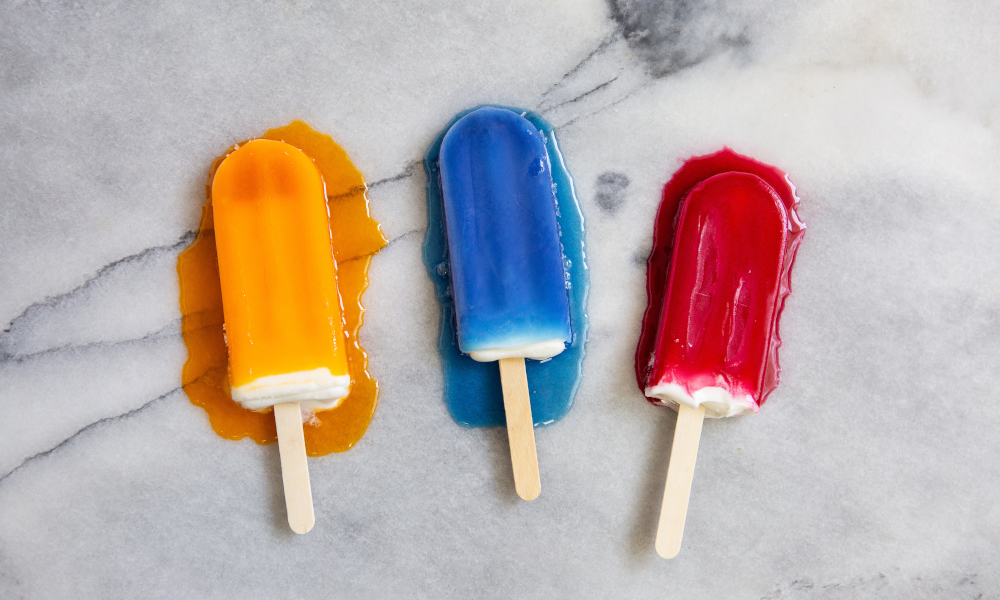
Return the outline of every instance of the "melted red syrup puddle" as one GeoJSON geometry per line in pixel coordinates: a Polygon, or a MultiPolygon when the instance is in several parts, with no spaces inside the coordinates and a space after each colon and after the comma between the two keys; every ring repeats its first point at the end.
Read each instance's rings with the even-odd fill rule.
{"type": "MultiPolygon", "coordinates": [[[[759,407],[779,382],[778,349],[780,345],[778,322],[790,289],[790,276],[798,246],[807,227],[797,216],[798,198],[785,172],[727,149],[686,161],[665,186],[655,223],[653,246],[647,265],[647,304],[636,354],[635,369],[638,386],[644,393],[648,385],[668,381],[682,382],[689,391],[712,385],[728,389],[734,395],[750,395],[759,407]],[[671,307],[671,320],[661,320],[665,297],[671,307]],[[710,286],[713,294],[699,303],[700,291],[710,286]],[[650,360],[657,350],[658,333],[661,353],[654,366],[650,360]],[[771,297],[767,302],[749,300],[756,296],[771,297]],[[682,241],[673,251],[679,233],[682,241]]],[[[670,405],[659,399],[646,398],[656,405],[670,405]]]]}

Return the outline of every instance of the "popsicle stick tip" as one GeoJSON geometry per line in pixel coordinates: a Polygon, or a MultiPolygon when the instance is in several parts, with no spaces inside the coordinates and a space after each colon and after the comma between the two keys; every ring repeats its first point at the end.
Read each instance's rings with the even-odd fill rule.
{"type": "Polygon", "coordinates": [[[540,494],[540,481],[535,480],[523,483],[521,486],[515,485],[518,496],[525,501],[531,501],[537,498],[540,494]]]}
{"type": "Polygon", "coordinates": [[[679,554],[680,546],[680,538],[676,538],[676,543],[669,543],[665,540],[657,540],[655,547],[657,554],[662,558],[667,559],[671,559],[675,557],[679,554]]]}
{"type": "Polygon", "coordinates": [[[300,535],[305,534],[311,531],[315,524],[315,519],[313,514],[305,515],[294,515],[289,514],[289,525],[293,532],[300,535]]]}

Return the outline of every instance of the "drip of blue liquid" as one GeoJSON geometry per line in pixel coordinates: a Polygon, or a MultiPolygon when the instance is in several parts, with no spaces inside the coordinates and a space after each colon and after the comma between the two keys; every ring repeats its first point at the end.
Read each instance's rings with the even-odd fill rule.
{"type": "MultiPolygon", "coordinates": [[[[586,264],[584,220],[569,173],[566,167],[551,125],[535,113],[514,108],[494,106],[523,116],[536,128],[543,138],[551,169],[557,207],[557,219],[563,256],[563,265],[570,310],[571,339],[564,351],[550,360],[543,361],[525,360],[535,426],[551,424],[563,417],[571,407],[581,378],[588,324],[586,305],[589,288],[589,276],[586,264]]],[[[434,283],[441,310],[441,329],[438,346],[443,365],[445,402],[454,421],[469,427],[505,426],[504,404],[497,362],[480,363],[461,353],[457,344],[454,301],[451,288],[448,249],[444,219],[439,158],[442,140],[453,125],[467,114],[482,107],[477,107],[457,114],[435,139],[425,155],[424,163],[427,174],[428,226],[423,252],[424,261],[428,274],[434,283]]]]}

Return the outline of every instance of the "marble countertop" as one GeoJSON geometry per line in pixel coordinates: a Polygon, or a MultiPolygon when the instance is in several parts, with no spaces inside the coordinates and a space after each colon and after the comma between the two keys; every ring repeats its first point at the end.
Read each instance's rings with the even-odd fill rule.
{"type": "Polygon", "coordinates": [[[333,3],[287,0],[239,7],[207,3],[13,2],[0,6],[0,544],[0,598],[667,598],[799,599],[1000,598],[1000,237],[1000,4],[989,2],[641,0],[333,3]],[[219,438],[179,386],[186,351],[180,335],[176,259],[197,228],[209,163],[229,145],[297,119],[334,136],[369,180],[371,208],[391,242],[372,262],[362,337],[383,392],[367,435],[349,452],[310,460],[318,525],[305,537],[287,530],[276,447],[219,438]],[[582,386],[568,417],[536,432],[543,490],[538,501],[524,503],[514,496],[505,430],[459,428],[446,413],[437,348],[438,308],[420,258],[426,222],[422,154],[455,112],[484,102],[536,109],[555,126],[587,220],[591,331],[582,386]],[[651,547],[676,415],[646,403],[634,385],[632,360],[645,301],[644,268],[659,191],[681,160],[726,146],[781,167],[797,185],[807,226],[782,324],[782,382],[758,416],[705,423],[682,553],[669,562],[651,547]]]}

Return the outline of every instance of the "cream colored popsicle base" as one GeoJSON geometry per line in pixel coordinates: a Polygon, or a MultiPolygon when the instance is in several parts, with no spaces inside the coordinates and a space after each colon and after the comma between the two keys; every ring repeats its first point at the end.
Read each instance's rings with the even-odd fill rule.
{"type": "Polygon", "coordinates": [[[689,393],[685,387],[672,382],[664,382],[654,386],[646,388],[645,395],[650,398],[656,398],[675,406],[687,406],[691,408],[704,407],[706,411],[706,418],[725,418],[747,414],[753,414],[757,412],[757,405],[751,395],[734,395],[722,387],[710,386],[701,388],[689,393]]]}
{"type": "Polygon", "coordinates": [[[662,557],[668,559],[675,557],[679,552],[683,534],[700,437],[705,416],[705,407],[692,408],[681,404],[678,408],[678,413],[655,544],[656,551],[662,557]]]}
{"type": "Polygon", "coordinates": [[[231,391],[233,399],[249,410],[260,411],[280,403],[298,402],[304,410],[324,410],[336,407],[350,392],[351,382],[349,374],[333,375],[327,366],[312,370],[300,371],[260,377],[246,384],[233,387],[231,391]]]}
{"type": "Polygon", "coordinates": [[[315,521],[300,408],[297,402],[287,402],[274,405],[274,413],[277,431],[282,476],[288,521],[291,528],[295,533],[304,534],[311,530],[315,521]]]}
{"type": "Polygon", "coordinates": [[[502,358],[499,362],[507,426],[516,492],[523,500],[530,501],[538,497],[540,493],[540,478],[533,429],[533,421],[524,358],[502,358]]]}
{"type": "Polygon", "coordinates": [[[566,339],[553,339],[523,346],[473,351],[468,353],[471,358],[478,362],[492,362],[507,358],[527,358],[537,360],[546,360],[560,354],[566,347],[566,339]]]}

